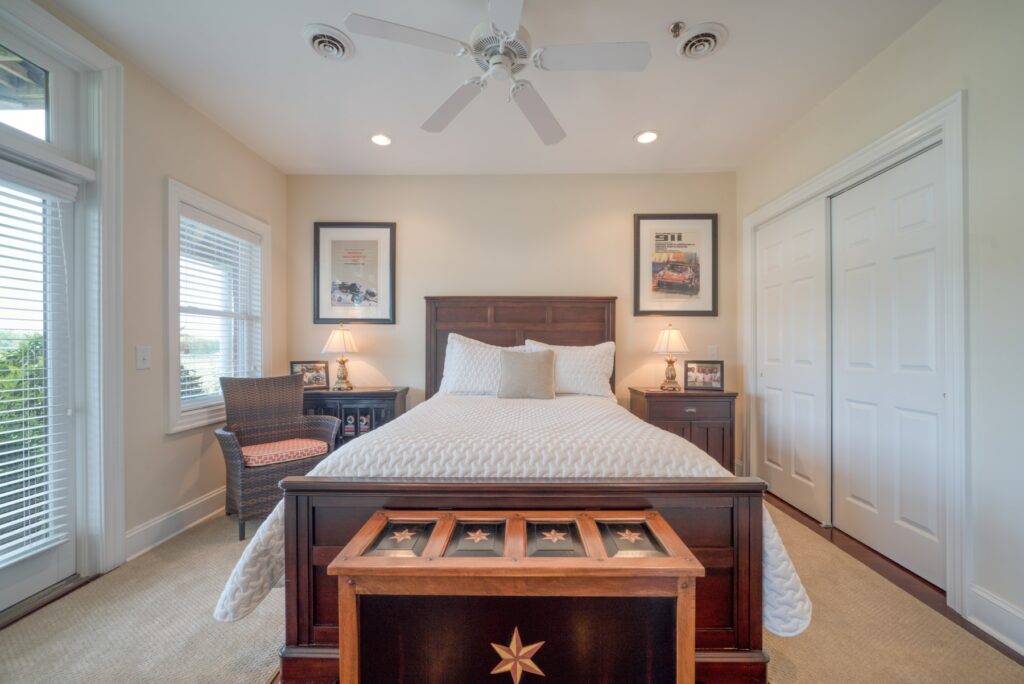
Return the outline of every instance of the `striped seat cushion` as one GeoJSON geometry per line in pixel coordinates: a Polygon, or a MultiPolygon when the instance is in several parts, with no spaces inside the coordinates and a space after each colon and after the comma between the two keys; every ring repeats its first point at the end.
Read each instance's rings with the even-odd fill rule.
{"type": "Polygon", "coordinates": [[[270,465],[307,458],[327,453],[328,445],[324,441],[312,439],[289,439],[280,441],[243,446],[242,450],[244,465],[252,467],[270,465]]]}

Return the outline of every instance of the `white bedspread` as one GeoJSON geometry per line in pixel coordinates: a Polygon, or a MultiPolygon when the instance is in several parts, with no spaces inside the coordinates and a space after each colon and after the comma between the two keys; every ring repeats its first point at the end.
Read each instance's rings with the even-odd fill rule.
{"type": "MultiPolygon", "coordinates": [[[[349,477],[474,478],[617,478],[640,477],[719,477],[732,475],[713,459],[686,440],[640,420],[608,398],[566,396],[551,400],[525,400],[439,394],[393,421],[341,447],[312,470],[309,475],[349,477]]],[[[214,614],[219,621],[234,621],[246,616],[281,581],[284,570],[284,539],[283,508],[280,503],[258,530],[227,581],[214,614]]],[[[810,624],[811,603],[766,510],[764,517],[763,572],[764,628],[784,637],[799,634],[810,624]]]]}

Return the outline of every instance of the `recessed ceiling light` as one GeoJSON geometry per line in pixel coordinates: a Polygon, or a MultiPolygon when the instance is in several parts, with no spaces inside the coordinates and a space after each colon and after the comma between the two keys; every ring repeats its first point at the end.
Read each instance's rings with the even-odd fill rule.
{"type": "Polygon", "coordinates": [[[658,139],[659,135],[656,131],[643,131],[635,135],[635,142],[642,144],[649,144],[658,139]]]}
{"type": "Polygon", "coordinates": [[[373,143],[379,146],[386,146],[390,145],[392,141],[391,138],[386,135],[382,134],[375,134],[370,139],[373,143]]]}

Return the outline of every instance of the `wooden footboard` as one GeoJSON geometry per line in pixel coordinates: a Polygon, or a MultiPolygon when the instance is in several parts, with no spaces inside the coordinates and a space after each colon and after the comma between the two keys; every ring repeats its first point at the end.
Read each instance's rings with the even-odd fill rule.
{"type": "Polygon", "coordinates": [[[334,682],[338,675],[337,579],[327,576],[326,567],[376,509],[657,509],[706,568],[706,576],[696,581],[697,679],[701,682],[765,682],[767,658],[762,649],[762,495],[767,485],[757,478],[687,478],[666,480],[460,481],[385,479],[349,480],[313,477],[285,478],[286,642],[281,652],[282,682],[334,682]]]}

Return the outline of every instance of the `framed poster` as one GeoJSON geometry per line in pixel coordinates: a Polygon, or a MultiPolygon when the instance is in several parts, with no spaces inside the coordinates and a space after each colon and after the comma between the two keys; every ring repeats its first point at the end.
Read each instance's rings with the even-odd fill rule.
{"type": "Polygon", "coordinates": [[[634,315],[717,316],[717,214],[636,214],[634,220],[634,315]]]}
{"type": "Polygon", "coordinates": [[[395,324],[395,223],[316,222],[314,226],[314,254],[313,277],[314,323],[372,323],[395,324]]]}

